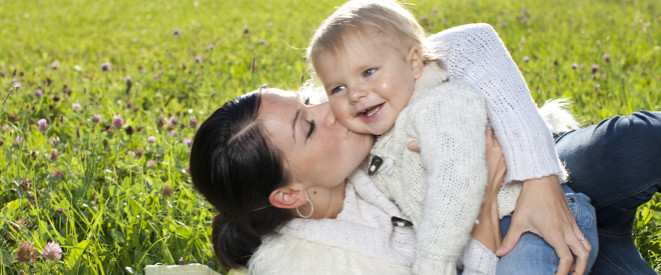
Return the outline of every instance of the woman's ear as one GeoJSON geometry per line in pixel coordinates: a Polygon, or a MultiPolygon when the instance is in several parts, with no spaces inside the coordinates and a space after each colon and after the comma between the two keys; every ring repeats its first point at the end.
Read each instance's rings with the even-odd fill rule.
{"type": "Polygon", "coordinates": [[[416,47],[411,47],[407,55],[407,60],[409,64],[414,77],[416,80],[422,76],[423,69],[424,67],[424,63],[420,49],[416,47]]]}
{"type": "Polygon", "coordinates": [[[307,197],[306,193],[301,184],[290,184],[290,185],[283,187],[278,188],[271,192],[269,196],[269,202],[274,206],[278,208],[293,209],[307,203],[307,197]]]}

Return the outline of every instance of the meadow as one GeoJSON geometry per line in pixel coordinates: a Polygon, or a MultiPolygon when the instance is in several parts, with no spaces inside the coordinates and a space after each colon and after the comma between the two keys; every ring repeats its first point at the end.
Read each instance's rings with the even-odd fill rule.
{"type": "MultiPolygon", "coordinates": [[[[190,143],[199,124],[228,99],[268,83],[272,87],[295,90],[310,78],[303,52],[314,29],[342,0],[187,1],[75,0],[0,0],[0,257],[0,274],[141,274],[146,265],[158,263],[170,264],[203,263],[221,272],[210,244],[210,222],[215,212],[193,188],[187,170],[190,143]],[[57,243],[63,252],[59,258],[56,254],[51,242],[57,243]]],[[[574,101],[573,112],[586,125],[617,114],[628,114],[637,110],[661,110],[661,3],[657,0],[522,0],[489,1],[485,0],[415,0],[411,8],[429,34],[451,27],[472,22],[488,22],[498,31],[526,79],[538,105],[551,98],[569,97],[574,101]]],[[[661,195],[639,208],[635,235],[641,254],[659,273],[661,269],[661,195]]]]}

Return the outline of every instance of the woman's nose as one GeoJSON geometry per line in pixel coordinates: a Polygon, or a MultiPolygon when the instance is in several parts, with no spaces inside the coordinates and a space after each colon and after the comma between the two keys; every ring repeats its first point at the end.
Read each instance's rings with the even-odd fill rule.
{"type": "Polygon", "coordinates": [[[336,123],[336,119],[332,111],[328,102],[326,102],[310,107],[315,109],[314,112],[316,113],[320,120],[325,122],[330,126],[334,125],[336,123]]]}

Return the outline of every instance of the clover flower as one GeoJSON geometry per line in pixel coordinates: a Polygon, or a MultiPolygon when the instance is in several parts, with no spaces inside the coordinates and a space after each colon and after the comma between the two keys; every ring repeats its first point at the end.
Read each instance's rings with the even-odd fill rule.
{"type": "Polygon", "coordinates": [[[34,95],[38,98],[42,97],[44,93],[43,92],[41,89],[38,89],[34,91],[34,95]]]}
{"type": "Polygon", "coordinates": [[[98,123],[101,119],[102,118],[101,115],[97,114],[92,116],[92,121],[96,123],[98,123]]]}
{"type": "Polygon", "coordinates": [[[208,46],[208,50],[212,50],[216,47],[212,44],[211,44],[208,46]]]}
{"type": "Polygon", "coordinates": [[[62,257],[62,250],[60,246],[55,242],[48,242],[44,248],[43,253],[44,258],[48,260],[60,260],[62,257]]]}
{"type": "Polygon", "coordinates": [[[113,118],[113,127],[116,128],[120,128],[124,126],[124,121],[122,120],[120,115],[114,115],[113,118]]]}
{"type": "Polygon", "coordinates": [[[55,70],[59,70],[60,67],[60,63],[58,61],[54,61],[51,65],[51,69],[55,70]]]}
{"type": "Polygon", "coordinates": [[[524,62],[528,63],[529,61],[529,57],[528,56],[524,56],[523,59],[524,62]]]}
{"type": "Polygon", "coordinates": [[[187,138],[183,140],[182,143],[183,144],[190,147],[192,143],[192,140],[189,138],[187,138]]]}
{"type": "Polygon", "coordinates": [[[110,71],[112,70],[111,63],[107,62],[105,62],[101,64],[101,67],[102,71],[110,71]]]}
{"type": "Polygon", "coordinates": [[[148,137],[147,141],[150,143],[155,143],[157,141],[156,137],[152,136],[148,137]]]}
{"type": "Polygon", "coordinates": [[[597,72],[599,70],[599,66],[597,64],[593,64],[591,68],[592,72],[593,73],[597,72]]]}
{"type": "Polygon", "coordinates": [[[259,44],[263,45],[266,44],[266,40],[264,39],[260,39],[259,44]]]}
{"type": "Polygon", "coordinates": [[[146,162],[146,166],[149,167],[157,166],[155,165],[157,164],[155,160],[149,160],[146,162]]]}
{"type": "Polygon", "coordinates": [[[51,148],[50,155],[50,160],[53,161],[57,161],[59,158],[59,151],[57,149],[53,148],[52,150],[51,148]]]}
{"type": "Polygon", "coordinates": [[[202,61],[202,58],[199,56],[195,56],[194,59],[194,61],[198,63],[202,61]]]}
{"type": "Polygon", "coordinates": [[[178,36],[182,33],[181,32],[179,29],[174,29],[173,31],[173,35],[178,36]]]}
{"type": "Polygon", "coordinates": [[[579,65],[576,63],[574,62],[571,64],[572,68],[573,69],[577,69],[579,65]]]}
{"type": "MultiPolygon", "coordinates": [[[[62,171],[58,170],[52,173],[52,176],[59,179],[62,179],[63,177],[64,176],[62,171]]],[[[61,209],[60,207],[59,209],[61,209]]]]}
{"type": "Polygon", "coordinates": [[[46,130],[48,126],[48,123],[45,118],[44,120],[43,118],[39,120],[38,120],[37,124],[40,131],[44,131],[46,130]]]}
{"type": "Polygon", "coordinates": [[[177,121],[176,117],[172,116],[168,119],[168,125],[169,127],[173,127],[177,125],[178,123],[178,119],[177,121]]]}
{"type": "Polygon", "coordinates": [[[75,111],[77,111],[81,110],[81,105],[78,103],[73,103],[72,105],[72,109],[75,111]]]}
{"type": "Polygon", "coordinates": [[[34,243],[29,241],[26,241],[20,245],[19,249],[17,253],[17,258],[19,262],[24,262],[30,264],[35,261],[36,257],[36,252],[34,248],[34,243]]]}
{"type": "Polygon", "coordinates": [[[173,190],[171,186],[170,185],[166,185],[162,192],[162,196],[165,197],[169,197],[173,194],[173,190]]]}
{"type": "Polygon", "coordinates": [[[189,127],[194,128],[196,128],[199,122],[197,118],[195,117],[191,117],[189,124],[189,127]]]}
{"type": "Polygon", "coordinates": [[[243,34],[249,34],[250,32],[249,27],[248,26],[244,26],[243,32],[245,33],[243,34]]]}
{"type": "Polygon", "coordinates": [[[604,62],[609,63],[610,59],[610,55],[606,53],[606,54],[603,55],[603,58],[604,62]]]}

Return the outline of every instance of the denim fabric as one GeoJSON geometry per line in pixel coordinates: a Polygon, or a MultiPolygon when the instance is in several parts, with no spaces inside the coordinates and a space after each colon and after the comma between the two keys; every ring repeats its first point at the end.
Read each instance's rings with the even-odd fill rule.
{"type": "MultiPolygon", "coordinates": [[[[539,236],[533,233],[528,232],[523,234],[514,249],[506,255],[500,258],[497,265],[497,274],[509,275],[510,274],[555,274],[559,263],[559,260],[553,248],[539,236]]],[[[587,196],[579,193],[575,193],[567,186],[563,184],[566,199],[576,219],[577,224],[592,247],[587,266],[586,275],[595,261],[597,256],[598,246],[598,241],[595,212],[587,196]]],[[[511,216],[506,216],[501,221],[501,232],[505,237],[511,221],[511,216]]]]}
{"type": "Polygon", "coordinates": [[[599,252],[591,274],[656,274],[648,264],[643,260],[632,239],[632,227],[637,207],[650,200],[655,193],[661,191],[661,112],[651,112],[641,111],[628,116],[616,116],[589,127],[559,135],[556,140],[556,148],[570,175],[568,185],[574,190],[590,197],[596,210],[597,226],[599,237],[599,252]]]}

